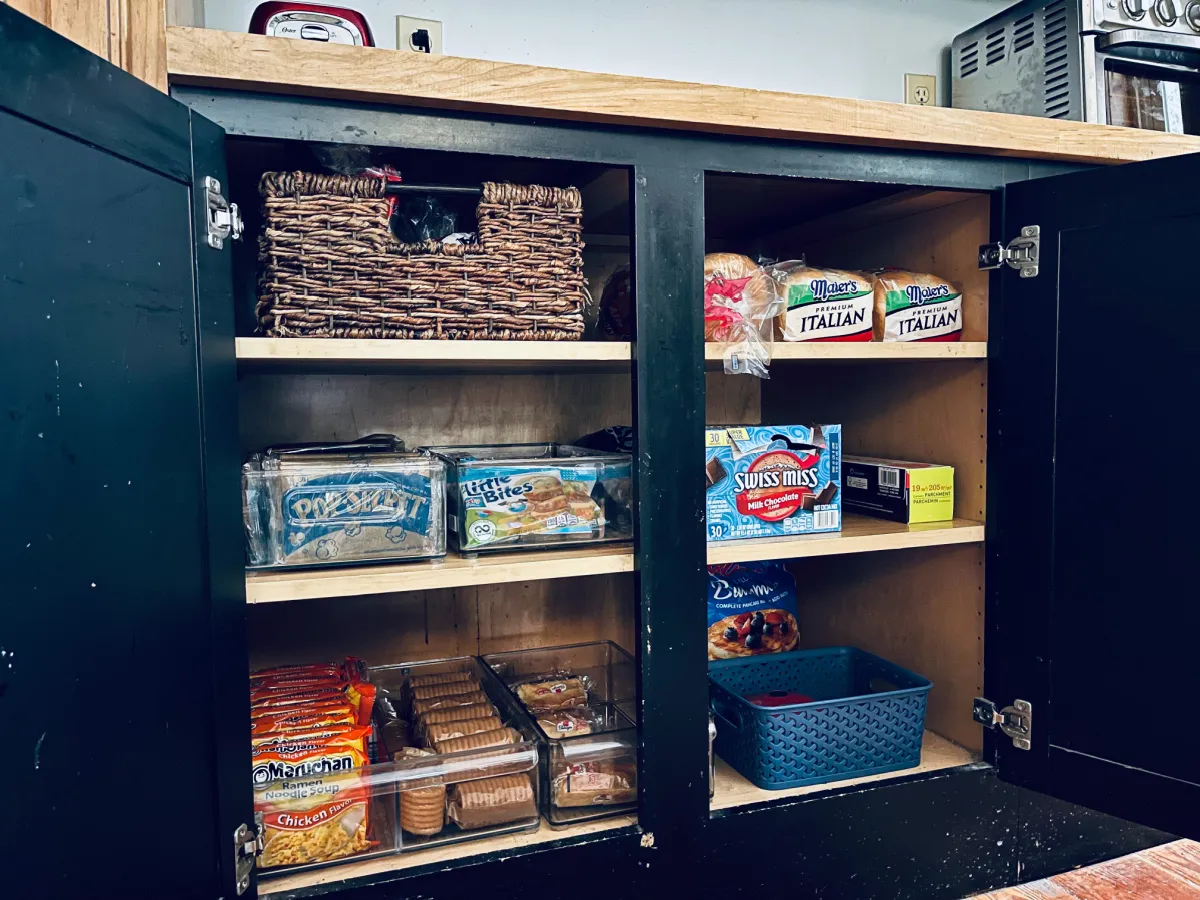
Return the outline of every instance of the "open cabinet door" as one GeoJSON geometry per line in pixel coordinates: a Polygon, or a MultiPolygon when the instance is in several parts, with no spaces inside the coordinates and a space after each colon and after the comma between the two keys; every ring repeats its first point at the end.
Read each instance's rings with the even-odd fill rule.
{"type": "Polygon", "coordinates": [[[1010,734],[992,731],[988,748],[1003,778],[1051,795],[1184,836],[1200,837],[1200,745],[1196,723],[1198,616],[1196,566],[1200,546],[1197,452],[1200,361],[1195,315],[1200,296],[1200,156],[1188,156],[1010,184],[1004,201],[1004,237],[1014,237],[1029,225],[1041,230],[1036,276],[1006,267],[1000,274],[1001,302],[993,305],[989,368],[988,699],[1005,708],[1024,700],[1030,708],[1024,724],[1020,707],[1005,715],[1010,734]]]}
{"type": "Polygon", "coordinates": [[[0,869],[4,896],[230,898],[237,894],[234,834],[238,823],[252,824],[241,567],[235,381],[229,252],[208,246],[204,174],[223,163],[223,133],[175,101],[0,3],[0,464],[5,512],[0,518],[0,764],[4,813],[0,818],[0,869]]]}

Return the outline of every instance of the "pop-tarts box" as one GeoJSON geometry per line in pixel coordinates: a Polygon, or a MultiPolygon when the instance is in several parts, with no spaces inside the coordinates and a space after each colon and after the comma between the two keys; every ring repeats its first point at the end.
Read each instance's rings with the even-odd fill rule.
{"type": "Polygon", "coordinates": [[[706,515],[709,541],[716,541],[840,531],[841,527],[841,425],[723,426],[706,428],[706,515]]]}

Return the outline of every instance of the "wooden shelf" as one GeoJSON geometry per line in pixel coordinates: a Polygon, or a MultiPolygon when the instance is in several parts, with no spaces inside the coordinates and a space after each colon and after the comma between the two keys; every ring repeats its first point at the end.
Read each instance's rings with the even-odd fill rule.
{"type": "Polygon", "coordinates": [[[346,863],[278,877],[260,877],[258,889],[260,897],[339,883],[347,880],[435,865],[442,869],[448,868],[447,863],[487,854],[517,854],[526,849],[557,842],[567,842],[593,835],[636,827],[636,817],[622,816],[583,824],[560,830],[552,830],[544,821],[537,832],[506,835],[388,856],[355,863],[346,863]]]}
{"type": "Polygon", "coordinates": [[[1193,152],[1200,149],[1200,137],[1025,116],[816,96],[541,67],[511,63],[301,41],[214,30],[167,27],[167,66],[171,85],[195,84],[241,90],[343,98],[366,102],[612,124],[620,124],[809,141],[1103,163],[1139,160],[1193,152]]]}
{"type": "Polygon", "coordinates": [[[450,552],[444,559],[389,565],[337,568],[246,572],[246,592],[248,604],[440,589],[629,572],[635,568],[632,547],[628,542],[554,550],[485,554],[470,559],[450,552]]]}
{"type": "MultiPolygon", "coordinates": [[[[987,343],[982,341],[937,343],[831,342],[774,343],[772,347],[772,364],[803,361],[853,361],[878,362],[924,360],[983,359],[987,356],[987,343]]],[[[710,368],[721,369],[722,344],[705,343],[705,356],[710,368]]]]}
{"type": "Polygon", "coordinates": [[[823,784],[780,790],[765,790],[757,787],[731,767],[718,756],[716,760],[716,785],[715,794],[710,804],[710,810],[715,811],[790,798],[857,785],[894,779],[972,764],[979,760],[972,752],[929,731],[925,730],[919,766],[895,772],[867,776],[823,784]]]}
{"type": "Polygon", "coordinates": [[[918,525],[905,525],[869,517],[845,513],[842,532],[766,539],[714,542],[708,543],[708,564],[714,564],[799,558],[979,542],[983,542],[985,529],[982,523],[963,519],[918,525]]]}
{"type": "Polygon", "coordinates": [[[477,341],[244,337],[236,339],[236,352],[240,367],[267,370],[294,369],[460,371],[620,370],[630,368],[631,344],[627,342],[575,341],[477,341]]]}

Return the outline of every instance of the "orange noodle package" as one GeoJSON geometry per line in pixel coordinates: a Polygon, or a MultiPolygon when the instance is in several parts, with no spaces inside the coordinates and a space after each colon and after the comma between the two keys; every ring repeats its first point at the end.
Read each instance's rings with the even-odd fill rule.
{"type": "Polygon", "coordinates": [[[370,838],[370,792],[362,777],[362,770],[369,762],[367,744],[370,727],[352,727],[341,733],[298,738],[261,744],[252,750],[255,813],[261,814],[264,843],[258,865],[269,868],[327,862],[371,850],[378,843],[370,838]]]}

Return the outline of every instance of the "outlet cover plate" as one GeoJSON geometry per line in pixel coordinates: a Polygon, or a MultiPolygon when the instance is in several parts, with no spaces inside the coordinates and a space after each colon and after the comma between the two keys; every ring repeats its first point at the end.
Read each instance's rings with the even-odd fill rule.
{"type": "Polygon", "coordinates": [[[937,106],[937,87],[936,76],[906,73],[905,80],[904,102],[911,105],[926,106],[937,106]]]}
{"type": "Polygon", "coordinates": [[[412,44],[412,35],[419,30],[425,30],[429,33],[430,41],[430,52],[434,54],[441,54],[443,50],[443,28],[442,21],[404,16],[396,16],[396,39],[397,49],[409,51],[422,52],[412,44]]]}

